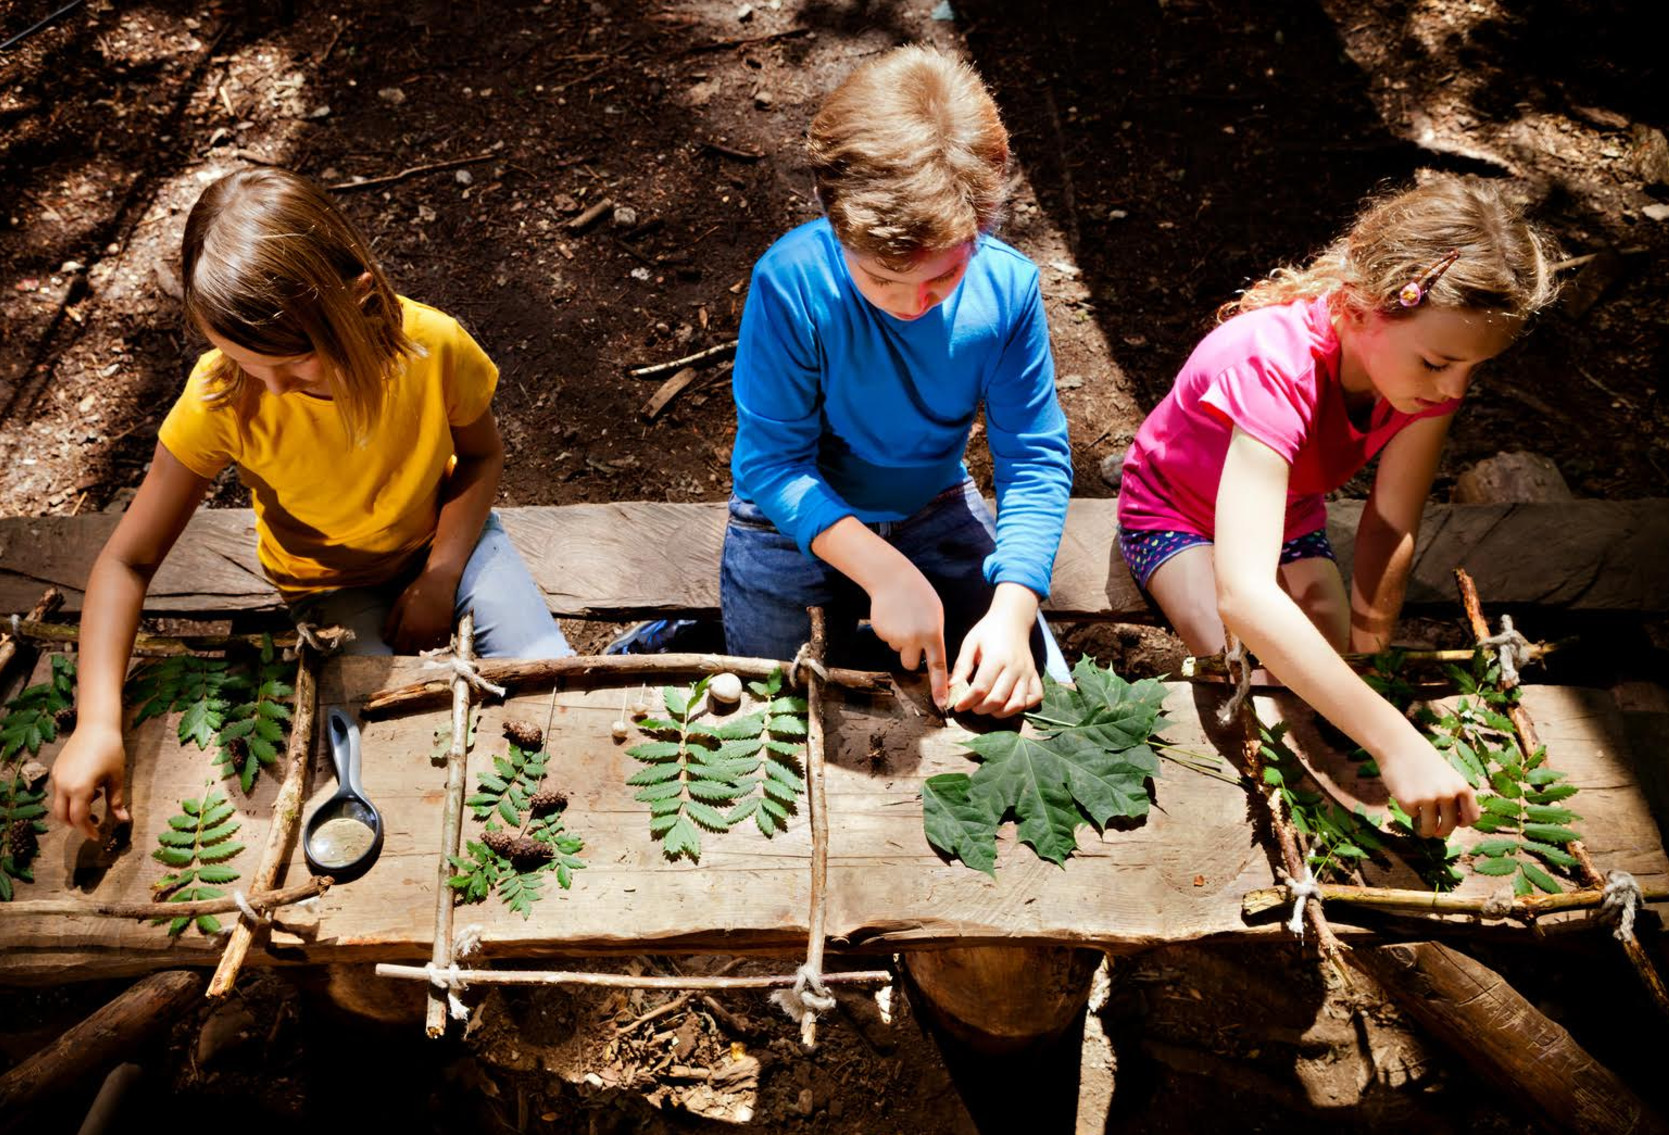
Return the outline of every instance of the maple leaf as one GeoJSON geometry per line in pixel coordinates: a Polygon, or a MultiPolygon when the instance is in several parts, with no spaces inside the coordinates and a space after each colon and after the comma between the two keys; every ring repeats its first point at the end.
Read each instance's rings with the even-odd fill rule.
{"type": "Polygon", "coordinates": [[[1147,742],[1164,723],[1161,711],[1166,690],[1156,679],[1131,684],[1086,657],[1074,668],[1075,689],[1046,678],[1043,705],[1025,717],[1031,732],[994,732],[963,742],[983,761],[972,777],[950,774],[930,779],[923,789],[924,824],[930,843],[974,868],[993,874],[995,830],[1011,813],[1018,822],[1018,837],[1049,862],[1062,863],[1076,848],[1076,828],[1085,821],[1103,829],[1115,819],[1142,819],[1150,810],[1146,782],[1159,772],[1159,758],[1147,742]]]}

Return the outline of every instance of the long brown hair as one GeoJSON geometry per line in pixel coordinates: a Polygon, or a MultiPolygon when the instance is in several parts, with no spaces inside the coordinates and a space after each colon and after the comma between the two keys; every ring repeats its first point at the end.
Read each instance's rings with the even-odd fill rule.
{"type": "Polygon", "coordinates": [[[858,69],[827,97],[810,125],[807,147],[818,195],[841,244],[854,253],[871,256],[893,270],[906,271],[920,255],[953,247],[992,230],[1000,220],[1011,184],[1009,140],[994,101],[973,67],[933,48],[916,45],[900,47],[858,69]]]}
{"type": "Polygon", "coordinates": [[[1418,310],[1398,300],[1407,283],[1418,281],[1453,251],[1459,254],[1424,293],[1420,304],[1496,312],[1523,319],[1550,303],[1558,291],[1553,269],[1555,253],[1550,239],[1529,223],[1496,183],[1453,175],[1439,175],[1419,186],[1370,201],[1348,232],[1302,268],[1280,267],[1219,310],[1219,320],[1254,309],[1333,293],[1335,308],[1395,318],[1418,310]]]}
{"type": "MultiPolygon", "coordinates": [[[[338,412],[351,437],[362,440],[372,429],[384,405],[390,381],[409,356],[422,350],[404,334],[402,313],[395,292],[370,253],[368,242],[319,187],[297,174],[272,167],[234,172],[204,190],[187,219],[182,249],[183,298],[186,315],[194,325],[257,354],[281,357],[317,353],[338,412]]],[[[225,359],[209,378],[208,398],[238,405],[248,379],[233,361],[225,359]]]]}

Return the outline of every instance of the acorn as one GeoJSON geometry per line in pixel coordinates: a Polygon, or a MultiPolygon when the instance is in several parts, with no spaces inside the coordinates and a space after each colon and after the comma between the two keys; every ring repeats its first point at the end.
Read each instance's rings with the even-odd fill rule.
{"type": "Polygon", "coordinates": [[[77,711],[75,706],[71,705],[57,710],[54,715],[55,724],[59,733],[68,733],[73,731],[77,723],[77,711]]]}
{"type": "Polygon", "coordinates": [[[611,727],[611,735],[615,741],[622,741],[626,739],[629,734],[630,727],[625,720],[616,720],[611,727]]]}
{"type": "Polygon", "coordinates": [[[650,706],[644,701],[640,699],[632,703],[629,708],[631,715],[635,719],[640,719],[646,716],[650,710],[650,706]]]}
{"type": "Polygon", "coordinates": [[[535,793],[530,800],[530,809],[533,817],[542,817],[565,808],[569,799],[566,793],[558,789],[547,789],[535,793]]]}
{"type": "Polygon", "coordinates": [[[504,722],[503,731],[506,737],[524,751],[534,751],[539,749],[544,739],[543,730],[535,724],[521,719],[511,719],[504,722]]]}

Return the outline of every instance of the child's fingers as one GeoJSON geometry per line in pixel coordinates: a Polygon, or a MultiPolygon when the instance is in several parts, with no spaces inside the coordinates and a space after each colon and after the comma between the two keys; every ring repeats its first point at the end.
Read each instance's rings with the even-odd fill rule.
{"type": "Polygon", "coordinates": [[[939,631],[926,648],[926,658],[931,691],[934,704],[942,709],[946,706],[949,685],[942,631],[939,631]]]}
{"type": "Polygon", "coordinates": [[[1473,825],[1481,818],[1482,810],[1477,800],[1476,792],[1469,787],[1460,797],[1459,812],[1459,825],[1469,827],[1473,825]]]}
{"type": "Polygon", "coordinates": [[[125,795],[125,777],[120,773],[116,773],[111,779],[106,788],[106,797],[108,806],[111,812],[116,819],[123,822],[131,822],[131,816],[126,806],[125,795]]]}
{"type": "Polygon", "coordinates": [[[1023,712],[1041,700],[1041,684],[1034,674],[1016,683],[1006,704],[996,716],[1009,717],[1023,712]]]}
{"type": "Polygon", "coordinates": [[[912,640],[899,650],[901,669],[907,672],[913,672],[919,667],[923,653],[921,645],[912,640]]]}
{"type": "Polygon", "coordinates": [[[987,686],[987,691],[978,707],[978,712],[996,716],[1006,716],[1005,709],[1013,694],[1020,676],[1011,666],[999,669],[991,678],[987,686]]]}
{"type": "Polygon", "coordinates": [[[1438,837],[1445,838],[1452,833],[1456,825],[1458,802],[1454,797],[1444,797],[1437,802],[1437,826],[1434,834],[1438,837]]]}
{"type": "Polygon", "coordinates": [[[80,831],[88,840],[96,840],[98,836],[97,826],[92,822],[90,814],[92,801],[92,792],[76,792],[69,801],[67,823],[73,828],[80,831]]]}

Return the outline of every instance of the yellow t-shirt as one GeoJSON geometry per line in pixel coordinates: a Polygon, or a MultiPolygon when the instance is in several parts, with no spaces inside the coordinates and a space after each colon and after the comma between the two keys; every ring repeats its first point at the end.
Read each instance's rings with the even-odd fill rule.
{"type": "Polygon", "coordinates": [[[268,577],[289,600],[314,591],[385,583],[434,538],[438,522],[440,489],[455,456],[451,428],[469,425],[489,409],[498,378],[497,368],[470,335],[445,313],[401,297],[404,332],[426,353],[407,359],[368,438],[358,446],[350,440],[333,401],[296,392],[274,397],[257,382],[247,382],[240,400],[204,401],[204,377],[221,356],[217,349],[202,355],[158,433],[171,454],[200,476],[212,478],[233,463],[252,494],[257,521],[259,559],[268,577]]]}

